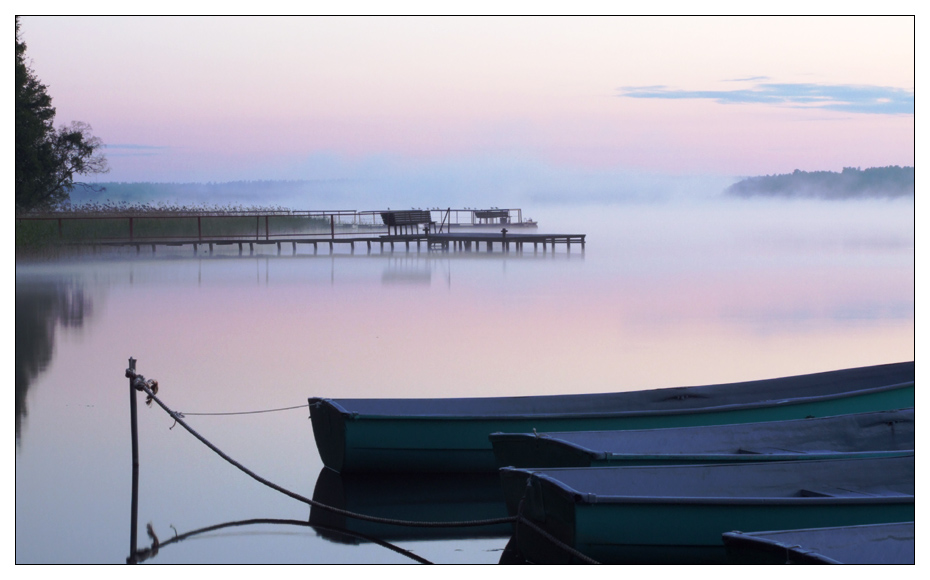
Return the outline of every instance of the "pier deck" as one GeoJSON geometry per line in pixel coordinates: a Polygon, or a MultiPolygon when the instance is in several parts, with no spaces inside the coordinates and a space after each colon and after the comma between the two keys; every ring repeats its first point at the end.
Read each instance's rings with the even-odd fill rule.
{"type": "Polygon", "coordinates": [[[135,247],[139,254],[143,247],[150,247],[153,254],[158,246],[191,246],[195,254],[202,247],[208,247],[211,254],[216,246],[237,245],[240,256],[247,245],[251,255],[257,245],[276,245],[278,255],[282,253],[282,245],[291,245],[292,253],[296,255],[298,245],[312,245],[314,254],[318,253],[320,245],[334,253],[336,245],[349,246],[351,253],[355,252],[356,244],[362,245],[369,254],[376,245],[381,253],[397,249],[421,251],[421,244],[430,251],[480,251],[523,252],[525,246],[532,244],[534,251],[555,252],[557,246],[564,246],[569,253],[573,244],[584,250],[586,234],[500,233],[463,232],[459,233],[389,235],[346,237],[294,237],[290,236],[257,238],[253,236],[210,238],[202,237],[186,239],[106,240],[80,243],[84,245],[107,247],[135,247]]]}

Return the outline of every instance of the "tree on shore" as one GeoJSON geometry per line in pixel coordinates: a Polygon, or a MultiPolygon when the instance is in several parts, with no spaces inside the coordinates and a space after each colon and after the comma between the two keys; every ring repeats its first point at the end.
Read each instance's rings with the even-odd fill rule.
{"type": "Polygon", "coordinates": [[[841,172],[821,171],[806,172],[797,169],[791,174],[770,175],[747,178],[732,185],[725,191],[730,195],[745,197],[761,196],[774,197],[814,197],[826,199],[886,198],[914,197],[915,193],[915,167],[886,166],[863,169],[845,166],[841,172]]]}
{"type": "Polygon", "coordinates": [[[74,185],[93,187],[73,180],[78,175],[105,173],[109,170],[106,159],[102,153],[103,142],[92,134],[90,125],[80,121],[54,128],[55,109],[46,89],[26,61],[26,44],[20,38],[20,21],[16,16],[16,71],[15,122],[16,138],[15,161],[15,206],[17,212],[52,208],[67,200],[74,185]]]}

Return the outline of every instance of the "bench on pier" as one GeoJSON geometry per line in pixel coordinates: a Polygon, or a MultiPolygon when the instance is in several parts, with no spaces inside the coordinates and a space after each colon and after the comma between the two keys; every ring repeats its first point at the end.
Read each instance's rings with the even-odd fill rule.
{"type": "Polygon", "coordinates": [[[384,211],[380,212],[383,223],[389,228],[394,228],[394,234],[413,232],[417,233],[419,224],[430,224],[432,221],[430,211],[426,210],[400,210],[398,211],[384,211]]]}

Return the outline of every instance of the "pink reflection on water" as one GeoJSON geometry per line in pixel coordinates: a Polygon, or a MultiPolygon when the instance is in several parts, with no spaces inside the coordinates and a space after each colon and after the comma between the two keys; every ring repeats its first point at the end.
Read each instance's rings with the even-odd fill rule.
{"type": "MultiPolygon", "coordinates": [[[[129,463],[126,369],[128,356],[137,357],[139,372],[160,382],[162,398],[223,450],[269,479],[309,496],[320,467],[306,409],[240,418],[194,416],[201,412],[235,412],[303,405],[308,397],[456,397],[618,391],[758,379],[914,359],[914,249],[906,243],[848,244],[847,228],[863,240],[873,234],[852,218],[826,228],[819,218],[774,238],[766,231],[780,216],[746,225],[737,220],[694,220],[672,226],[651,218],[662,211],[628,211],[614,221],[628,227],[593,235],[585,254],[536,256],[382,255],[217,256],[203,259],[147,258],[17,267],[17,284],[35,278],[69,279],[94,305],[79,331],[58,329],[51,360],[30,385],[17,460],[17,561],[117,562],[125,557],[129,463]],[[62,548],[51,557],[45,548],[50,542],[62,548]]],[[[246,479],[177,427],[161,410],[141,408],[142,516],[164,534],[249,516],[306,518],[306,510],[246,479]]],[[[335,556],[331,544],[307,538],[308,551],[274,552],[278,561],[386,561],[380,550],[361,548],[335,556]]],[[[237,561],[250,551],[225,538],[165,553],[160,561],[237,561]]],[[[267,557],[282,544],[256,539],[253,560],[267,557]]]]}

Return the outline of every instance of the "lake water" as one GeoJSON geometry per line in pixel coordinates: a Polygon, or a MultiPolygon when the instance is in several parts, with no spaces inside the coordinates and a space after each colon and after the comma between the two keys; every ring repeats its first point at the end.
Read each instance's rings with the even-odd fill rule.
{"type": "MultiPolygon", "coordinates": [[[[301,251],[239,256],[235,250],[194,257],[190,248],[135,255],[135,250],[77,259],[16,263],[16,563],[121,563],[129,555],[131,460],[128,382],[123,373],[134,356],[139,373],[159,381],[159,397],[218,447],[260,475],[309,498],[322,471],[306,409],[307,397],[454,397],[619,391],[759,379],[914,359],[914,209],[912,201],[715,201],[608,206],[523,208],[540,223],[539,232],[587,233],[586,249],[533,254],[406,252],[301,251]],[[261,415],[198,415],[297,407],[261,415]]],[[[148,546],[147,523],[163,543],[180,534],[221,523],[262,518],[308,522],[308,507],[255,482],[203,446],[157,406],[146,407],[140,397],[139,547],[148,546]]],[[[223,528],[162,547],[150,563],[405,563],[413,560],[369,539],[351,539],[302,525],[264,524],[223,528]]],[[[509,538],[463,531],[432,537],[383,531],[383,539],[436,563],[497,563],[509,538]]]]}

